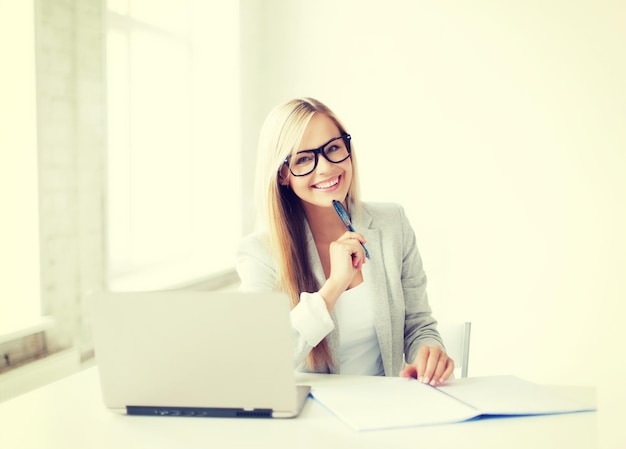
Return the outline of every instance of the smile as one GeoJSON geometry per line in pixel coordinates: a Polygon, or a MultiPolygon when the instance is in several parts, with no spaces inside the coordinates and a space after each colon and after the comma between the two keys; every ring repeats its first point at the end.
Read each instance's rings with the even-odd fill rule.
{"type": "Polygon", "coordinates": [[[339,182],[339,177],[336,177],[329,180],[313,185],[312,187],[318,189],[327,189],[332,187],[338,184],[339,182]]]}

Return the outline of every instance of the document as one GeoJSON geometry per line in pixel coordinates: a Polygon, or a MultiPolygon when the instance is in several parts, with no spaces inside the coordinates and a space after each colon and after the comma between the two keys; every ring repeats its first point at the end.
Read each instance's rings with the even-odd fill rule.
{"type": "Polygon", "coordinates": [[[313,388],[311,393],[315,399],[347,424],[357,430],[372,430],[454,423],[487,416],[517,416],[567,413],[594,410],[587,406],[560,395],[545,387],[524,380],[514,376],[488,376],[451,380],[438,388],[423,384],[414,379],[396,378],[387,378],[381,382],[361,383],[342,386],[323,386],[313,388]]]}

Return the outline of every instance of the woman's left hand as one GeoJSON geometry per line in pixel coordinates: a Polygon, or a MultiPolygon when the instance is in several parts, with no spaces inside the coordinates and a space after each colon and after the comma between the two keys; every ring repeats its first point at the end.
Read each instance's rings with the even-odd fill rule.
{"type": "Polygon", "coordinates": [[[416,378],[423,383],[429,384],[433,386],[441,384],[447,380],[454,370],[454,361],[446,353],[443,349],[438,346],[422,346],[418,351],[417,355],[413,363],[407,365],[400,373],[400,377],[411,377],[416,378]]]}

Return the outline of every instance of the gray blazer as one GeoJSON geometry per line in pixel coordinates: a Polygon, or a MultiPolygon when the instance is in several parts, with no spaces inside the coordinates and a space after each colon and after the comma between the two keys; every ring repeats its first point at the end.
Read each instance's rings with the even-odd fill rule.
{"type": "MultiPolygon", "coordinates": [[[[386,376],[397,376],[404,365],[404,360],[413,362],[419,348],[423,345],[444,347],[429,305],[426,290],[426,278],[414,233],[402,207],[391,203],[363,203],[360,214],[351,218],[356,231],[364,235],[371,258],[363,265],[362,274],[373,294],[375,319],[375,326],[386,376]]],[[[258,231],[244,238],[239,249],[236,266],[241,280],[241,289],[245,291],[266,291],[275,289],[276,270],[266,245],[265,236],[258,231]]],[[[318,284],[322,286],[326,279],[312,235],[307,226],[309,260],[318,284]]],[[[340,332],[333,313],[331,313],[336,328],[327,337],[331,355],[334,361],[338,361],[340,332]]],[[[297,360],[302,360],[312,347],[300,340],[296,345],[297,360]]],[[[320,369],[319,372],[340,373],[339,363],[335,363],[335,368],[320,369]]],[[[299,370],[307,369],[301,364],[299,370]]]]}

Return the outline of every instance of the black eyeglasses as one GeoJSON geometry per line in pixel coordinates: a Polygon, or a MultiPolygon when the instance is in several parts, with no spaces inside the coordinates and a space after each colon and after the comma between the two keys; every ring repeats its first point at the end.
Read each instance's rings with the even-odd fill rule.
{"type": "Polygon", "coordinates": [[[287,157],[284,161],[284,165],[286,165],[294,176],[305,176],[313,172],[317,166],[319,158],[319,154],[322,154],[325,159],[332,163],[339,163],[350,157],[351,153],[351,148],[350,146],[351,136],[345,133],[339,137],[335,137],[317,149],[299,151],[295,155],[287,157]]]}

